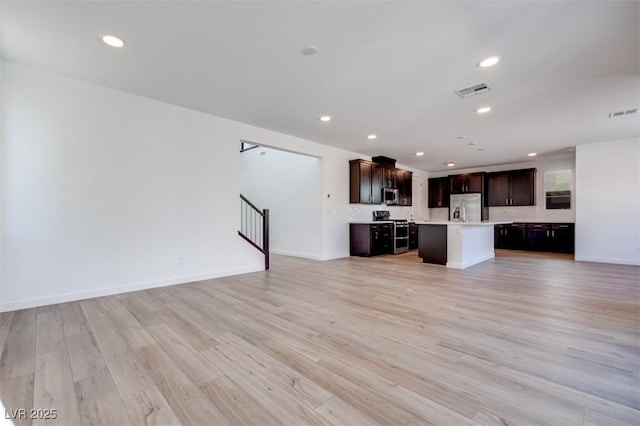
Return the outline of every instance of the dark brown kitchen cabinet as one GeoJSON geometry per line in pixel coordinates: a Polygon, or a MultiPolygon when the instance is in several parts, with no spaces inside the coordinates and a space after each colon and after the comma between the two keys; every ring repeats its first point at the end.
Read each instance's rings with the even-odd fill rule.
{"type": "Polygon", "coordinates": [[[537,224],[531,223],[527,225],[527,249],[533,251],[547,252],[550,251],[550,238],[551,224],[537,224]]]}
{"type": "Polygon", "coordinates": [[[552,224],[551,229],[551,251],[558,253],[562,253],[575,254],[575,224],[566,223],[564,224],[552,224]]]}
{"type": "Polygon", "coordinates": [[[561,223],[551,224],[547,223],[543,224],[537,224],[531,223],[527,225],[527,234],[528,250],[536,251],[573,254],[575,251],[575,225],[570,223],[560,224],[561,223]]]}
{"type": "Polygon", "coordinates": [[[512,224],[505,224],[495,225],[495,248],[502,249],[522,250],[526,250],[526,224],[522,223],[514,223],[512,224]]]}
{"type": "Polygon", "coordinates": [[[382,167],[383,177],[383,187],[393,188],[397,188],[397,169],[390,167],[382,167]]]}
{"type": "Polygon", "coordinates": [[[495,225],[494,244],[497,249],[526,250],[531,251],[573,254],[575,251],[575,225],[572,223],[515,223],[507,224],[495,225]]]}
{"type": "Polygon", "coordinates": [[[350,203],[375,204],[383,204],[382,193],[382,188],[393,188],[398,189],[398,205],[403,206],[412,206],[412,172],[407,170],[397,169],[391,165],[378,163],[360,159],[350,160],[350,203]]]}
{"type": "Polygon", "coordinates": [[[449,193],[450,191],[449,184],[450,186],[449,177],[442,177],[438,178],[430,178],[428,181],[428,207],[431,208],[445,207],[449,207],[449,193]]]}
{"type": "Polygon", "coordinates": [[[418,248],[418,227],[416,223],[414,222],[409,222],[409,250],[413,250],[418,248]]]}
{"type": "Polygon", "coordinates": [[[382,223],[378,224],[350,224],[350,256],[362,256],[367,257],[393,253],[393,224],[389,223],[382,223]]]}
{"type": "Polygon", "coordinates": [[[396,187],[399,192],[399,196],[398,205],[405,206],[412,206],[412,172],[400,169],[395,169],[396,173],[396,187]]]}
{"type": "Polygon", "coordinates": [[[382,167],[377,164],[363,160],[350,160],[350,203],[379,204],[382,202],[382,192],[384,175],[382,167]]]}
{"type": "Polygon", "coordinates": [[[484,180],[485,172],[480,172],[478,173],[469,173],[449,176],[450,186],[450,194],[456,194],[474,192],[482,193],[484,189],[484,180]]]}
{"type": "Polygon", "coordinates": [[[418,224],[418,257],[423,259],[423,263],[429,263],[446,265],[447,261],[447,225],[418,224]]]}
{"type": "Polygon", "coordinates": [[[535,205],[535,181],[536,169],[523,169],[492,173],[486,174],[485,178],[486,182],[485,201],[485,205],[490,207],[501,206],[528,206],[535,205]]]}

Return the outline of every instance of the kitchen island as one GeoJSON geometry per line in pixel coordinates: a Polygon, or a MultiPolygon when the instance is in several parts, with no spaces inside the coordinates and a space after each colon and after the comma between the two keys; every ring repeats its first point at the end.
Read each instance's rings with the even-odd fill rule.
{"type": "Polygon", "coordinates": [[[426,263],[442,264],[449,268],[462,269],[495,257],[494,246],[494,225],[513,223],[509,221],[490,221],[472,222],[450,221],[425,221],[416,223],[418,227],[418,243],[419,257],[426,263]]]}

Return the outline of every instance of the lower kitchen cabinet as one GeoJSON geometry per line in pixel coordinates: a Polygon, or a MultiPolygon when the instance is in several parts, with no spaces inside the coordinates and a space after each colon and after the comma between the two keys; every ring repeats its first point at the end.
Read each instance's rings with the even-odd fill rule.
{"type": "Polygon", "coordinates": [[[522,250],[572,254],[575,252],[575,225],[571,223],[514,223],[512,224],[495,226],[495,237],[494,242],[495,248],[502,249],[522,250]]]}
{"type": "Polygon", "coordinates": [[[393,253],[393,224],[389,223],[383,223],[379,224],[350,224],[350,256],[362,256],[366,257],[393,253]]]}
{"type": "Polygon", "coordinates": [[[551,231],[552,249],[553,252],[575,254],[575,224],[552,224],[551,231]]]}
{"type": "Polygon", "coordinates": [[[549,240],[551,224],[535,224],[531,223],[526,225],[527,241],[527,250],[545,252],[550,251],[550,242],[549,240]]]}
{"type": "Polygon", "coordinates": [[[418,227],[416,223],[410,222],[409,225],[409,250],[417,249],[418,247],[418,227]]]}
{"type": "Polygon", "coordinates": [[[526,250],[526,225],[523,223],[515,223],[511,224],[495,225],[495,248],[502,249],[526,250]]]}
{"type": "Polygon", "coordinates": [[[574,224],[527,224],[527,237],[529,245],[529,250],[534,251],[574,254],[575,250],[575,231],[574,224]]]}
{"type": "Polygon", "coordinates": [[[420,224],[418,236],[419,243],[418,256],[422,259],[424,263],[430,263],[443,265],[447,265],[447,253],[448,231],[447,225],[442,225],[420,224]]]}

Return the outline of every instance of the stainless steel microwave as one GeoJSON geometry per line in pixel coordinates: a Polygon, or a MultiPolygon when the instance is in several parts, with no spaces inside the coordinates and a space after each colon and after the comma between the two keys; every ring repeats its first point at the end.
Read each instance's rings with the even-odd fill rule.
{"type": "Polygon", "coordinates": [[[398,189],[392,188],[382,188],[382,200],[384,204],[389,205],[394,205],[398,204],[399,200],[399,193],[398,189]]]}

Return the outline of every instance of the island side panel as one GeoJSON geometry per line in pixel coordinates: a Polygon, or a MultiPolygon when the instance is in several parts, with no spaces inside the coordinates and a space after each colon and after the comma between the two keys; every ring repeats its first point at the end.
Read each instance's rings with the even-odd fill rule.
{"type": "Polygon", "coordinates": [[[449,259],[446,267],[458,269],[463,269],[492,258],[495,257],[494,246],[494,234],[492,226],[488,226],[467,224],[468,225],[449,226],[449,259]]]}
{"type": "Polygon", "coordinates": [[[429,263],[445,265],[447,264],[447,225],[434,225],[418,224],[418,256],[423,259],[423,263],[429,263]]]}

